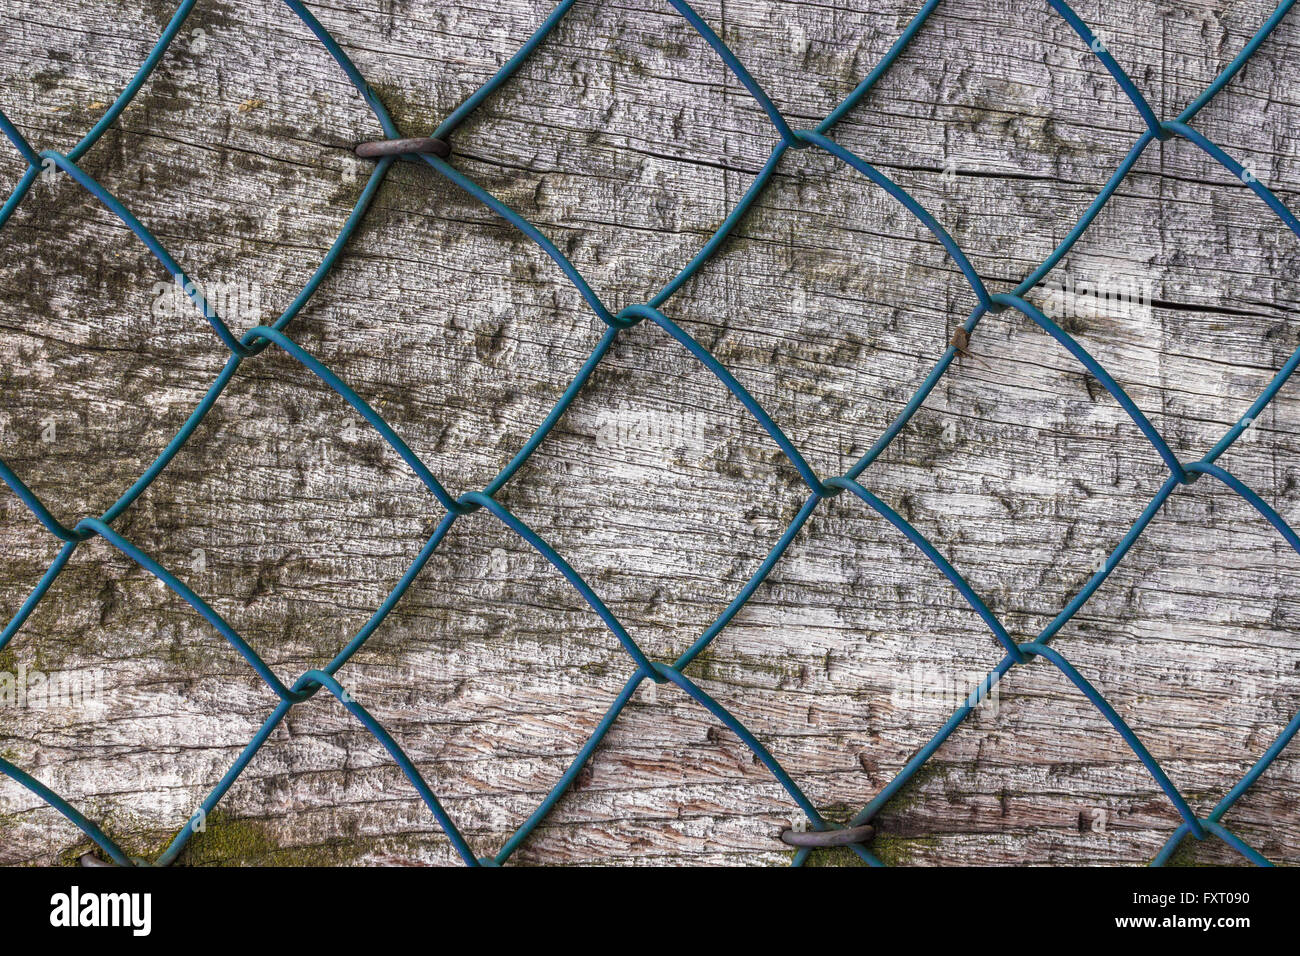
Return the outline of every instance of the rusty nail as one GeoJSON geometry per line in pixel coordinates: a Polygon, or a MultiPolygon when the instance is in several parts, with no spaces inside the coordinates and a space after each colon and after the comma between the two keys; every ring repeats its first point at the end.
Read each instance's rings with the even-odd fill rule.
{"type": "Polygon", "coordinates": [[[788,845],[797,847],[820,848],[843,846],[868,842],[874,835],[874,826],[869,823],[854,827],[816,831],[797,832],[789,828],[781,833],[780,839],[788,845]]]}
{"type": "Polygon", "coordinates": [[[958,326],[953,333],[949,344],[954,348],[959,355],[967,355],[969,347],[969,333],[964,327],[958,326]]]}
{"type": "Polygon", "coordinates": [[[957,326],[950,340],[950,346],[954,348],[956,355],[960,358],[972,358],[986,368],[992,368],[989,364],[977,355],[973,355],[969,350],[970,340],[969,332],[962,326],[957,326]]]}

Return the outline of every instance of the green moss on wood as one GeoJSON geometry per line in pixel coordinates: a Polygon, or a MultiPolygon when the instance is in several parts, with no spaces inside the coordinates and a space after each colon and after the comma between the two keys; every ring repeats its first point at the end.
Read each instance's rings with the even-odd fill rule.
{"type": "Polygon", "coordinates": [[[277,827],[271,821],[236,817],[220,809],[208,817],[206,830],[195,835],[180,855],[177,864],[196,866],[236,866],[247,865],[301,867],[325,867],[352,864],[368,855],[406,855],[444,839],[439,833],[367,837],[342,837],[318,844],[289,846],[282,843],[277,827]]]}
{"type": "MultiPolygon", "coordinates": [[[[848,847],[834,847],[812,851],[804,865],[808,867],[860,867],[868,865],[861,858],[848,847]]],[[[796,854],[790,853],[791,859],[796,854]]]]}

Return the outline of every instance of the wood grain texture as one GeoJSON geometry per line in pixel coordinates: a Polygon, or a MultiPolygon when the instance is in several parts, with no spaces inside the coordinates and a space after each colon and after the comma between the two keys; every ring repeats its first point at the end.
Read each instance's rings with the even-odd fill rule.
{"type": "MultiPolygon", "coordinates": [[[[550,235],[613,310],[648,299],[690,259],[744,192],[777,138],[753,100],[669,5],[580,2],[535,56],[456,133],[454,163],[550,235]]],[[[328,388],[274,348],[247,363],[181,454],[116,527],[211,602],[287,682],[330,659],[397,582],[442,513],[393,452],[328,388]]],[[[379,410],[454,494],[483,487],[531,434],[595,344],[603,328],[537,247],[426,168],[398,164],[340,264],[289,331],[379,410]]],[[[202,283],[237,283],[256,292],[238,331],[279,315],[325,254],[371,169],[350,147],[380,130],[335,65],[288,9],[269,0],[203,0],[141,95],[83,161],[202,283]]],[[[623,334],[559,426],[500,497],[577,568],[652,657],[675,657],[724,609],[803,502],[800,478],[720,384],[662,332],[645,324],[623,334]]],[[[664,309],[734,371],[823,475],[843,473],[899,412],[975,302],[942,248],[885,193],[825,154],[792,152],[733,239],[664,309]]],[[[555,570],[487,514],[461,520],[384,626],[339,676],[411,755],[479,854],[494,854],[561,774],[632,671],[625,653],[555,570]]],[[[763,587],[689,672],[760,737],[819,806],[841,819],[869,801],[944,722],[954,701],[910,693],[918,683],[963,686],[1001,658],[997,643],[941,575],[892,528],[846,496],[822,505],[763,587]]],[[[1032,638],[1075,593],[1164,481],[1163,463],[1116,404],[1048,335],[1010,313],[985,319],[961,361],[863,482],[934,540],[1018,639],[1032,638]]],[[[1064,237],[1142,131],[1141,120],[1095,58],[1045,4],[951,0],[834,136],[910,190],[956,238],[994,291],[1008,291],[1064,237]]],[[[108,211],[65,177],[37,186],[0,237],[0,453],[65,523],[103,512],[164,447],[220,370],[225,352],[196,314],[158,314],[159,265],[108,211]]],[[[1264,205],[1188,142],[1153,146],[1034,301],[1059,317],[1127,389],[1184,461],[1199,458],[1241,415],[1300,341],[1300,248],[1264,205]],[[1078,288],[1122,275],[1140,281],[1149,299],[1099,311],[1078,288]]],[[[1207,481],[1179,491],[1056,644],[1108,698],[1204,815],[1300,709],[1300,559],[1241,499],[1207,481]]],[[[79,806],[132,853],[156,854],[219,778],[276,703],[250,669],[188,606],[100,540],[81,549],[0,663],[103,679],[100,707],[0,709],[0,752],[79,806]]],[[[1145,863],[1177,824],[1176,811],[1100,714],[1043,661],[1017,670],[879,817],[882,857],[919,863],[1145,863]]],[[[678,691],[640,692],[568,795],[513,859],[525,863],[780,864],[792,803],[737,739],[678,691]]],[[[337,703],[322,696],[291,712],[184,857],[188,863],[450,863],[455,853],[386,753],[337,703]]],[[[539,0],[342,0],[313,6],[411,136],[425,133],[496,70],[550,10],[539,0]]],[[[135,71],[173,11],[168,4],[9,1],[0,13],[0,106],[39,150],[75,144],[135,71]]],[[[856,85],[916,12],[911,1],[704,0],[696,5],[795,125],[812,125],[856,85]]],[[[1272,10],[1261,0],[1076,4],[1164,117],[1172,117],[1226,65],[1272,10]]],[[[1196,124],[1296,209],[1300,191],[1300,23],[1292,16],[1196,124]]],[[[1300,524],[1300,400],[1292,383],[1223,462],[1294,525],[1300,524]]],[[[1289,750],[1231,812],[1227,824],[1274,861],[1300,862],[1300,760],[1289,750]]],[[[0,782],[0,864],[67,861],[88,845],[61,817],[7,779],[0,782]]],[[[9,619],[55,555],[56,543],[12,494],[0,494],[0,617],[9,619]]],[[[16,151],[0,148],[0,192],[24,172],[16,151]]],[[[1183,855],[1199,862],[1241,862],[1210,841],[1183,855]]]]}

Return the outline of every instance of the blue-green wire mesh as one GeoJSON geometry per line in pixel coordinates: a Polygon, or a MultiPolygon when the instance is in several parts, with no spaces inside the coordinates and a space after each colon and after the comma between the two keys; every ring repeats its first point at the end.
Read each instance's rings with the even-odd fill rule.
{"type": "MultiPolygon", "coordinates": [[[[276,322],[235,335],[154,235],[78,164],[143,86],[197,2],[184,0],[135,76],[91,130],[68,152],[37,151],[1,111],[0,130],[29,165],[0,211],[2,228],[45,168],[63,170],[126,224],[184,287],[229,353],[227,363],[183,426],[153,463],[105,513],[67,525],[0,459],[0,477],[62,546],[37,585],[0,634],[0,650],[9,645],[81,543],[98,535],[179,595],[231,644],[277,697],[279,704],[158,860],[134,860],[101,828],[53,791],[7,760],[0,759],[0,770],[71,820],[117,864],[172,862],[292,708],[325,688],[380,742],[413,785],[462,859],[469,865],[501,865],[518,849],[564,794],[643,681],[674,684],[734,732],[775,777],[816,831],[869,822],[958,727],[1006,672],[1038,656],[1052,663],[1096,706],[1145,766],[1182,819],[1152,863],[1165,864],[1184,839],[1216,836],[1255,864],[1269,864],[1263,856],[1225,826],[1222,819],[1300,729],[1298,712],[1249,770],[1205,817],[1199,817],[1140,740],[1099,691],[1050,642],[1115,569],[1168,498],[1181,486],[1210,475],[1248,502],[1300,553],[1300,538],[1271,506],[1216,462],[1272,400],[1300,364],[1298,348],[1237,423],[1198,462],[1183,462],[1109,372],[1059,325],[1024,298],[1075,244],[1151,143],[1177,137],[1191,141],[1250,188],[1299,237],[1300,223],[1268,188],[1189,123],[1233,79],[1295,2],[1283,1],[1228,66],[1174,120],[1162,121],[1132,79],[1064,0],[1048,0],[1118,83],[1147,128],[1058,247],[1010,293],[992,295],[959,245],[917,201],[887,176],[828,136],[836,123],[874,87],[941,2],[928,0],[881,60],[848,96],[815,127],[797,130],[704,19],[683,0],[667,0],[716,52],[769,118],[778,138],[769,158],[745,194],[694,258],[649,301],[612,313],[565,255],[533,225],[446,160],[425,154],[418,158],[536,242],[572,283],[605,329],[580,371],[526,443],[483,490],[453,496],[369,403],[288,336],[286,329],[323,281],[357,227],[395,159],[381,159],[322,263],[276,322]],[[1034,322],[1075,357],[1121,405],[1169,468],[1170,475],[1100,568],[1034,639],[1018,643],[970,585],[925,536],[862,483],[863,476],[919,409],[958,354],[950,345],[901,412],[864,455],[842,476],[821,479],[768,413],[720,361],[662,311],[670,298],[722,245],[767,185],[787,150],[821,149],[863,175],[900,203],[934,235],[964,274],[978,303],[961,326],[971,333],[984,316],[1013,309],[1034,322]],[[243,362],[273,345],[289,354],[351,405],[401,457],[446,514],[384,602],[332,661],[287,685],[228,623],[187,585],[113,528],[116,521],[165,469],[215,404],[243,362]],[[646,320],[663,330],[720,380],[768,434],[808,486],[807,499],[769,553],[721,615],[672,663],[651,660],[571,564],[496,498],[572,403],[621,332],[646,320]],[[776,759],[740,721],[692,681],[686,671],[757,590],[822,500],[848,492],[902,533],[935,565],[983,620],[1006,654],[965,702],[881,791],[845,824],[827,821],[776,759]],[[545,556],[584,598],[628,654],[635,668],[610,708],[547,796],[494,855],[482,857],[471,848],[416,767],[379,722],[333,676],[374,634],[460,517],[483,509],[545,556]]],[[[574,5],[574,0],[563,0],[501,69],[431,132],[447,138],[490,94],[510,78],[574,5]]],[[[389,139],[420,132],[398,130],[383,104],[335,39],[298,0],[284,2],[322,43],[362,96],[389,139]]],[[[867,845],[850,846],[866,863],[881,865],[867,845]]],[[[813,850],[800,849],[793,860],[800,866],[813,850]]]]}

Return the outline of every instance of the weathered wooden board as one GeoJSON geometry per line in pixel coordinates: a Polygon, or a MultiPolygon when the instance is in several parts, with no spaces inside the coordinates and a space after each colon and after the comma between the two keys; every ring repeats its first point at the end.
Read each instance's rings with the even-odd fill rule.
{"type": "MultiPolygon", "coordinates": [[[[532,60],[455,135],[456,165],[540,225],[614,309],[646,300],[686,263],[743,193],[777,139],[764,114],[669,5],[579,3],[532,60]]],[[[274,348],[246,364],[188,446],[117,527],[211,602],[288,681],[330,659],[390,591],[441,515],[435,501],[339,397],[274,348]]],[[[292,327],[293,336],[372,402],[454,493],[482,487],[532,432],[593,347],[603,328],[538,248],[427,169],[403,164],[392,173],[340,266],[292,327]]],[[[379,128],[323,49],[280,4],[203,0],[145,90],[82,164],[131,208],[199,281],[247,289],[238,330],[278,316],[327,250],[370,171],[349,149],[379,128]]],[[[803,502],[802,482],[736,401],[668,336],[645,324],[622,335],[592,382],[502,499],[570,559],[652,656],[674,657],[717,617],[803,502]]],[[[842,473],[896,415],[974,303],[964,280],[928,234],[883,192],[823,154],[789,154],[772,184],[721,254],[665,307],[734,371],[824,475],[842,473]]],[[[572,589],[521,540],[481,512],[457,526],[378,634],[340,675],[413,757],[480,854],[494,853],[559,777],[631,671],[627,656],[572,589]]],[[[954,701],[912,694],[919,682],[963,689],[1001,656],[979,619],[913,547],[848,496],[822,505],[770,578],[690,673],[760,736],[819,805],[841,818],[870,800],[944,721],[954,701]]],[[[863,481],[934,540],[1021,640],[1036,634],[1081,586],[1164,481],[1163,464],[1126,416],[1059,346],[1025,320],[986,318],[972,350],[863,481]]],[[[960,242],[994,290],[1010,289],[1056,246],[1143,130],[1139,116],[1065,23],[1041,3],[949,0],[835,137],[909,188],[960,242]]],[[[159,309],[161,267],[109,212],[65,177],[37,186],[0,238],[0,453],[65,523],[103,512],[167,443],[220,370],[225,352],[197,315],[159,309]]],[[[1300,341],[1297,240],[1241,185],[1185,141],[1153,146],[1036,300],[1058,316],[1116,375],[1185,461],[1199,457],[1236,420],[1300,341]],[[1099,311],[1082,283],[1137,280],[1148,297],[1099,311]]],[[[1180,491],[1057,644],[1111,701],[1204,814],[1300,709],[1300,560],[1242,500],[1207,482],[1180,491]]],[[[0,752],[76,803],[133,853],[155,854],[224,772],[276,702],[250,669],[190,608],[103,542],[88,544],[0,660],[0,670],[97,674],[104,688],[98,707],[0,711],[0,752]]],[[[1018,669],[881,815],[880,853],[892,863],[1146,862],[1178,821],[1170,803],[1097,711],[1045,662],[1018,669]]],[[[780,863],[791,802],[737,740],[679,692],[639,693],[571,793],[513,859],[531,863],[780,863]]],[[[187,862],[452,862],[451,846],[375,740],[324,695],[294,711],[229,794],[187,862]]],[[[168,5],[8,0],[0,14],[0,106],[39,149],[71,147],[127,81],[173,11],[168,5]]],[[[346,1],[314,7],[411,135],[428,131],[503,62],[549,12],[545,2],[346,1]]],[[[696,4],[795,124],[813,125],[867,73],[914,13],[913,2],[710,0],[696,4]]],[[[1076,5],[1166,117],[1173,117],[1236,53],[1272,9],[1265,2],[1086,2],[1076,5]]],[[[1295,207],[1300,183],[1300,23],[1290,18],[1196,124],[1295,207]]],[[[1224,462],[1294,524],[1300,521],[1300,400],[1292,384],[1224,462]]],[[[1300,762],[1286,752],[1227,820],[1271,859],[1300,862],[1300,762]]],[[[88,846],[75,829],[11,781],[0,782],[0,863],[67,861],[88,846]]],[[[0,617],[9,619],[55,554],[56,543],[8,492],[0,496],[0,617]]],[[[0,192],[24,172],[16,152],[0,149],[0,192]]],[[[1207,842],[1186,857],[1234,863],[1233,852],[1207,842]]]]}

